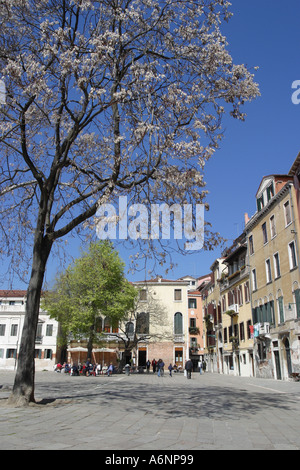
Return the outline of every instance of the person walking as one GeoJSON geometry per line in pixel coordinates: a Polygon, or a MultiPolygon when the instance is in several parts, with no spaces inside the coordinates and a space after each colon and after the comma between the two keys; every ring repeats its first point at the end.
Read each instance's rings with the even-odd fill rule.
{"type": "Polygon", "coordinates": [[[202,371],[203,365],[201,359],[199,362],[199,369],[200,375],[202,375],[202,371]]]}
{"type": "Polygon", "coordinates": [[[186,363],[185,365],[185,369],[187,373],[187,379],[191,379],[191,373],[193,369],[193,364],[190,358],[186,363]]]}
{"type": "Polygon", "coordinates": [[[170,364],[168,367],[170,377],[172,377],[172,373],[173,367],[171,363],[170,364]]]}

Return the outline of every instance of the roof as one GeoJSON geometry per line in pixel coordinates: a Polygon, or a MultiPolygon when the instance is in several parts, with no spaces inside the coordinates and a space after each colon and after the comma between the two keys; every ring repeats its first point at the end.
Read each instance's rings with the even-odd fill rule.
{"type": "Polygon", "coordinates": [[[25,290],[0,290],[0,297],[3,298],[22,298],[26,297],[27,293],[27,291],[25,290]]]}
{"type": "Polygon", "coordinates": [[[264,208],[259,211],[258,211],[253,215],[245,226],[245,232],[248,233],[251,229],[257,222],[260,218],[265,216],[265,215],[273,206],[276,203],[282,198],[292,185],[292,183],[288,181],[281,189],[268,203],[264,208]]]}
{"type": "Polygon", "coordinates": [[[189,281],[179,280],[173,280],[156,277],[156,278],[148,280],[140,281],[135,281],[134,284],[143,284],[172,284],[185,285],[189,285],[189,281]]]}
{"type": "Polygon", "coordinates": [[[257,197],[260,192],[261,192],[264,185],[263,184],[266,179],[274,179],[277,184],[280,182],[282,183],[282,186],[276,187],[274,188],[275,192],[275,193],[279,192],[283,185],[287,183],[288,181],[292,181],[292,179],[291,175],[283,174],[272,174],[270,175],[264,176],[261,180],[260,184],[256,193],[255,197],[257,197]]]}
{"type": "Polygon", "coordinates": [[[290,170],[288,174],[290,175],[288,176],[294,176],[298,167],[300,166],[300,152],[299,152],[290,170]]]}

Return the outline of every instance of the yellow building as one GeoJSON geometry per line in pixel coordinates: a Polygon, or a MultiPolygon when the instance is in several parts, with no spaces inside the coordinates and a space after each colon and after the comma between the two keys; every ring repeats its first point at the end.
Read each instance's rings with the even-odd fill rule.
{"type": "Polygon", "coordinates": [[[247,223],[245,228],[248,242],[252,302],[255,344],[255,373],[257,377],[287,379],[300,370],[300,287],[299,264],[299,246],[298,239],[300,232],[296,195],[292,177],[285,175],[271,175],[263,178],[256,195],[257,207],[257,212],[247,223]]]}
{"type": "Polygon", "coordinates": [[[222,346],[219,341],[220,358],[222,356],[222,373],[243,376],[254,376],[253,339],[252,317],[250,291],[249,270],[247,263],[247,241],[244,233],[235,240],[234,244],[223,253],[225,257],[223,262],[227,269],[221,278],[220,283],[220,290],[222,313],[222,346]]]}

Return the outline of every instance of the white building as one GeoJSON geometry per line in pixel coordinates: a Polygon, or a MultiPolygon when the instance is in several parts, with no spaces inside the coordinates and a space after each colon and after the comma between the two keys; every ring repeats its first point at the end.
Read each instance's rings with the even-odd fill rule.
{"type": "MultiPolygon", "coordinates": [[[[16,368],[25,314],[26,294],[26,290],[0,290],[0,369],[10,369],[12,370],[16,368]]],[[[36,337],[35,360],[35,366],[36,370],[53,370],[55,363],[57,343],[58,324],[56,320],[50,318],[45,311],[40,310],[36,337]]]]}

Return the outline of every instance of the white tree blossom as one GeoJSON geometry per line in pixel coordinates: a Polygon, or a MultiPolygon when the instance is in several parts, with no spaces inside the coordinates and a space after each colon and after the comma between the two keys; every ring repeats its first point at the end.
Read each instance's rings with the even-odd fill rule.
{"type": "MultiPolygon", "coordinates": [[[[27,299],[26,320],[21,344],[19,365],[13,395],[28,400],[33,399],[33,367],[34,339],[41,290],[48,258],[55,242],[93,219],[100,202],[115,201],[119,195],[130,194],[134,202],[160,203],[203,202],[205,197],[203,170],[206,162],[218,147],[222,132],[221,122],[225,111],[238,119],[244,119],[241,105],[259,95],[258,87],[246,66],[234,64],[221,31],[222,22],[230,19],[229,2],[225,0],[15,0],[0,0],[0,69],[6,89],[6,102],[0,108],[0,177],[2,252],[10,256],[21,255],[28,246],[32,246],[31,267],[27,299]]],[[[208,237],[205,245],[209,248],[215,239],[208,237]]]]}

